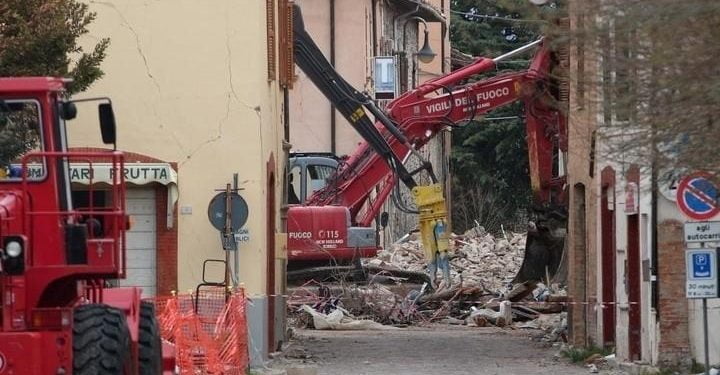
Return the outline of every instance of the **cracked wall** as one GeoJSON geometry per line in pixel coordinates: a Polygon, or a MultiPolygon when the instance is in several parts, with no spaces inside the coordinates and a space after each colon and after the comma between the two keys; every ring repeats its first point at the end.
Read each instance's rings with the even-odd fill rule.
{"type": "MultiPolygon", "coordinates": [[[[178,259],[179,289],[185,291],[200,282],[203,260],[224,257],[217,231],[207,221],[207,205],[217,189],[232,181],[232,173],[238,173],[243,196],[249,203],[250,217],[246,226],[250,230],[251,241],[241,244],[240,276],[251,294],[265,292],[265,267],[257,266],[266,264],[266,164],[272,154],[281,162],[281,94],[276,82],[267,82],[265,2],[214,1],[212,7],[202,2],[187,0],[125,1],[118,0],[98,1],[86,0],[97,16],[87,42],[103,37],[111,38],[108,56],[102,66],[105,76],[80,97],[107,96],[112,98],[118,125],[118,148],[152,156],[165,161],[178,163],[179,197],[178,207],[182,207],[185,214],[179,213],[179,250],[178,259]]],[[[81,105],[79,118],[68,125],[72,146],[101,146],[95,110],[89,105],[81,105]]],[[[280,202],[280,179],[276,180],[276,201],[280,202]]],[[[275,170],[283,170],[279,163],[275,170]]]]}

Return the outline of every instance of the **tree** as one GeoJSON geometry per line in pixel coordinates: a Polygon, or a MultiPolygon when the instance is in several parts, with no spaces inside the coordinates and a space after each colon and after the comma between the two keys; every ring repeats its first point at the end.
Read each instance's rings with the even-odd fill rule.
{"type": "MultiPolygon", "coordinates": [[[[516,222],[526,215],[526,209],[530,203],[531,193],[529,181],[527,149],[522,105],[517,104],[497,109],[480,121],[473,121],[464,127],[453,129],[453,147],[451,155],[451,166],[453,178],[453,220],[456,230],[464,230],[473,226],[476,221],[490,230],[498,231],[501,225],[516,222]]],[[[534,40],[540,35],[542,22],[535,22],[537,10],[526,1],[455,0],[451,3],[452,13],[450,36],[453,47],[463,53],[475,56],[495,57],[534,40]]],[[[527,68],[530,56],[524,56],[500,64],[499,70],[519,70],[527,68]]],[[[488,75],[497,75],[496,70],[488,75]]]]}
{"type": "MultiPolygon", "coordinates": [[[[75,0],[3,0],[0,4],[0,77],[25,76],[48,76],[67,77],[72,79],[67,88],[70,95],[84,90],[103,75],[100,65],[104,58],[109,42],[107,38],[102,39],[93,47],[91,52],[86,52],[78,43],[79,38],[88,33],[87,27],[95,19],[96,14],[88,11],[88,6],[75,0]]],[[[5,116],[0,117],[0,150],[3,150],[0,160],[0,165],[8,164],[24,153],[37,146],[36,130],[31,126],[20,126],[29,123],[26,119],[17,122],[19,114],[8,115],[9,106],[4,106],[5,116]],[[14,116],[16,121],[10,121],[14,116]]]]}
{"type": "Polygon", "coordinates": [[[577,77],[581,88],[588,92],[587,102],[605,116],[598,129],[599,157],[616,162],[631,162],[644,167],[654,166],[657,173],[669,172],[679,174],[689,170],[705,170],[720,176],[720,155],[715,144],[720,137],[720,67],[717,63],[720,50],[716,32],[720,29],[720,2],[704,0],[687,0],[683,1],[663,0],[646,1],[636,0],[605,0],[601,3],[594,1],[573,2],[572,8],[576,26],[568,35],[577,51],[584,51],[584,63],[591,67],[577,77]]]}

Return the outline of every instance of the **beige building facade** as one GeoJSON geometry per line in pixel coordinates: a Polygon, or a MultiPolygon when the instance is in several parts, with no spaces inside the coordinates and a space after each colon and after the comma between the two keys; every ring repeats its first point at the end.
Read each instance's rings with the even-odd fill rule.
{"type": "MultiPolygon", "coordinates": [[[[249,314],[253,343],[250,353],[255,359],[274,349],[284,330],[281,324],[276,330],[274,321],[284,322],[284,303],[274,303],[275,296],[284,291],[284,234],[280,224],[280,208],[285,157],[282,143],[284,135],[283,88],[280,80],[282,65],[277,57],[282,51],[280,32],[284,1],[219,1],[210,3],[187,0],[164,0],[149,2],[112,0],[100,2],[89,1],[90,10],[98,14],[87,41],[108,37],[111,43],[102,66],[105,76],[81,97],[108,96],[112,99],[118,125],[118,148],[129,153],[127,167],[141,170],[151,164],[165,171],[166,180],[146,176],[144,182],[129,180],[127,197],[137,197],[127,205],[141,224],[128,237],[128,248],[137,248],[136,252],[128,252],[129,266],[134,265],[125,284],[152,286],[158,295],[167,295],[173,290],[184,292],[195,288],[202,280],[204,260],[226,258],[218,232],[208,221],[208,206],[212,198],[238,175],[239,195],[248,203],[248,216],[239,244],[239,269],[231,268],[254,302],[249,314]]],[[[92,112],[81,108],[80,115],[69,131],[74,147],[104,147],[98,139],[92,112]]],[[[222,265],[208,267],[208,281],[222,280],[224,274],[222,265]]]]}
{"type": "MultiPolygon", "coordinates": [[[[331,0],[295,0],[302,10],[306,28],[326,57],[346,80],[358,90],[368,92],[372,97],[376,97],[375,66],[375,57],[394,58],[393,73],[395,77],[395,97],[427,81],[450,71],[449,16],[450,0],[363,0],[353,1],[331,0]],[[424,42],[425,24],[429,31],[429,44],[436,56],[430,63],[419,62],[416,54],[424,42]]],[[[303,73],[299,68],[290,95],[289,113],[291,152],[329,152],[340,156],[352,154],[362,139],[342,116],[303,73]]],[[[450,135],[448,131],[439,135],[423,148],[422,153],[432,162],[441,181],[445,181],[449,193],[449,165],[450,135]]],[[[392,204],[385,204],[390,217],[386,239],[391,240],[405,233],[417,224],[417,217],[396,212],[392,204]]],[[[381,108],[391,100],[377,98],[381,108]]]]}

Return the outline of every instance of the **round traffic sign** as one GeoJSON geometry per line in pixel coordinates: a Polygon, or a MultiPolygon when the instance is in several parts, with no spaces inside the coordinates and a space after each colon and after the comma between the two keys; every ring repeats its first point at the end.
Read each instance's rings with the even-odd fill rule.
{"type": "Polygon", "coordinates": [[[719,190],[717,185],[711,179],[711,175],[704,172],[696,172],[681,179],[677,189],[677,205],[681,212],[690,218],[696,220],[706,220],[715,216],[720,212],[719,190]]]}
{"type": "MultiPolygon", "coordinates": [[[[232,192],[234,193],[230,193],[230,202],[231,230],[233,232],[237,232],[247,221],[249,214],[249,209],[245,200],[239,195],[239,194],[232,192]]],[[[212,225],[219,231],[224,231],[226,223],[226,192],[221,192],[213,197],[208,208],[208,218],[212,225]]]]}
{"type": "Polygon", "coordinates": [[[676,202],[677,196],[677,191],[679,180],[688,173],[685,169],[676,167],[674,168],[663,168],[658,171],[658,189],[662,196],[672,202],[676,202]]]}

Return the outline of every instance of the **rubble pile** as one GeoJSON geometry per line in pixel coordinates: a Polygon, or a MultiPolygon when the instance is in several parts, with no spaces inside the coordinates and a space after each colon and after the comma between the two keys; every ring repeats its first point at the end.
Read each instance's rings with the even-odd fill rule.
{"type": "Polygon", "coordinates": [[[536,339],[540,341],[549,342],[567,341],[567,312],[560,312],[562,313],[546,314],[542,314],[536,319],[524,322],[517,322],[513,327],[521,329],[530,329],[539,330],[540,334],[535,336],[536,339]]]}
{"type": "MultiPolygon", "coordinates": [[[[479,287],[491,293],[502,294],[506,292],[510,283],[519,270],[523,260],[526,234],[507,233],[507,238],[495,238],[492,234],[486,233],[482,227],[476,227],[462,235],[453,235],[452,239],[455,244],[455,249],[451,259],[451,271],[452,285],[460,286],[479,287]]],[[[384,267],[385,266],[411,271],[426,272],[426,264],[423,253],[422,244],[419,239],[411,239],[403,243],[395,244],[379,252],[376,258],[366,261],[368,265],[384,267]]]]}
{"type": "Polygon", "coordinates": [[[288,300],[291,318],[297,327],[323,329],[384,329],[388,326],[400,327],[436,323],[482,327],[491,326],[513,329],[533,329],[536,340],[548,342],[566,341],[567,321],[566,311],[567,294],[560,285],[537,283],[512,284],[512,281],[522,265],[526,239],[526,234],[509,233],[498,238],[478,227],[461,235],[452,235],[455,244],[454,253],[450,261],[452,282],[450,286],[440,284],[434,290],[426,273],[426,264],[420,239],[411,238],[379,252],[377,256],[364,262],[364,267],[369,273],[365,283],[350,283],[344,280],[318,282],[314,280],[294,289],[288,300]],[[372,325],[369,320],[385,326],[365,327],[372,325]]]}

